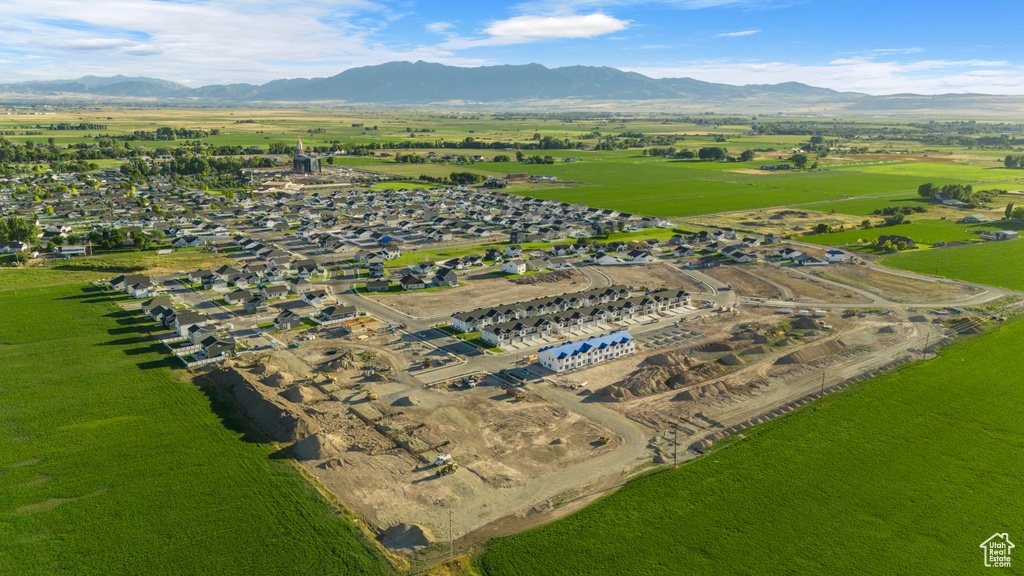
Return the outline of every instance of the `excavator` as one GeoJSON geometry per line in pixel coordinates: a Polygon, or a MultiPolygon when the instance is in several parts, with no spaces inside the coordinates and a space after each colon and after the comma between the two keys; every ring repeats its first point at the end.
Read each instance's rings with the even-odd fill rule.
{"type": "Polygon", "coordinates": [[[271,358],[271,354],[264,354],[256,357],[250,367],[255,367],[261,365],[259,364],[268,363],[270,358],[271,358]]]}
{"type": "Polygon", "coordinates": [[[455,462],[449,462],[445,464],[437,469],[437,477],[445,476],[454,473],[460,466],[455,462]]]}
{"type": "Polygon", "coordinates": [[[307,382],[316,383],[317,378],[322,377],[324,383],[330,382],[331,383],[337,383],[337,378],[329,374],[322,371],[316,371],[307,376],[307,382]]]}

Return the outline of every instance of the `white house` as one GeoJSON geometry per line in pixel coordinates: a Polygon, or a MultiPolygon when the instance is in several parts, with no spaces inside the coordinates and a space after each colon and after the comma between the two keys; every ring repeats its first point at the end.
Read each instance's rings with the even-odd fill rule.
{"type": "Polygon", "coordinates": [[[527,270],[526,262],[517,258],[505,262],[502,266],[501,270],[506,273],[510,274],[519,275],[524,274],[527,270]]]}
{"type": "Polygon", "coordinates": [[[837,250],[830,250],[826,252],[825,259],[829,262],[844,262],[846,259],[846,255],[843,251],[837,250]]]}
{"type": "Polygon", "coordinates": [[[594,337],[578,342],[571,342],[555,347],[542,348],[538,353],[538,361],[545,367],[557,373],[566,370],[598,363],[610,359],[616,358],[635,351],[635,339],[626,331],[618,331],[606,335],[594,337]]]}

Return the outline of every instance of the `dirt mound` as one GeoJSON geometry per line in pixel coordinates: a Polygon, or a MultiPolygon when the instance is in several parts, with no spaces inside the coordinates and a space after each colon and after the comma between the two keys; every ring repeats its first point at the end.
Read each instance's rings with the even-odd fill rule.
{"type": "Polygon", "coordinates": [[[725,368],[720,364],[713,362],[708,362],[698,365],[685,372],[670,379],[666,384],[673,389],[687,386],[717,377],[721,375],[725,372],[725,368]]]}
{"type": "Polygon", "coordinates": [[[822,324],[819,321],[809,317],[801,317],[791,322],[791,326],[796,329],[807,330],[817,330],[822,328],[822,324]]]}
{"type": "Polygon", "coordinates": [[[832,341],[824,342],[807,347],[782,357],[774,363],[778,365],[785,364],[804,364],[824,355],[841,351],[845,346],[840,340],[833,340],[832,341]]]}
{"type": "Polygon", "coordinates": [[[980,334],[984,332],[982,329],[975,325],[971,325],[966,328],[960,329],[959,332],[961,334],[967,334],[969,335],[980,334]]]}
{"type": "Polygon", "coordinates": [[[766,346],[762,345],[758,345],[742,352],[741,351],[741,355],[749,355],[766,354],[770,351],[766,346]]]}
{"type": "Polygon", "coordinates": [[[253,384],[247,381],[233,385],[233,391],[234,397],[248,416],[273,440],[281,442],[292,442],[316,432],[315,425],[303,415],[297,415],[268,399],[263,397],[253,384]]]}
{"type": "Polygon", "coordinates": [[[306,404],[315,402],[325,400],[326,396],[313,386],[300,386],[292,387],[280,393],[280,396],[296,404],[306,404]]]}
{"type": "Polygon", "coordinates": [[[663,353],[655,354],[644,359],[648,365],[664,367],[682,367],[685,369],[697,364],[695,360],[680,352],[669,352],[663,353]]]}
{"type": "MultiPolygon", "coordinates": [[[[638,397],[632,393],[632,391],[621,386],[612,384],[600,389],[594,394],[595,397],[603,401],[626,401],[638,397]]],[[[652,392],[644,392],[641,394],[654,393],[652,392]]],[[[657,391],[656,387],[653,391],[657,391]]]]}
{"type": "Polygon", "coordinates": [[[771,341],[770,337],[766,334],[757,336],[753,339],[754,344],[769,344],[771,341]]]}
{"type": "Polygon", "coordinates": [[[893,326],[884,326],[878,330],[878,333],[883,334],[892,334],[896,332],[893,326]]]}
{"type": "Polygon", "coordinates": [[[732,366],[741,365],[745,362],[734,354],[729,354],[717,360],[722,364],[728,366],[732,366]]]}
{"type": "Polygon", "coordinates": [[[726,341],[717,341],[708,343],[696,349],[701,352],[713,353],[722,352],[732,352],[740,347],[733,343],[726,341]]]}
{"type": "Polygon", "coordinates": [[[916,315],[909,318],[910,323],[911,322],[918,323],[926,323],[928,322],[928,318],[926,316],[922,315],[916,315]]]}
{"type": "Polygon", "coordinates": [[[330,372],[346,369],[350,369],[357,366],[359,360],[351,350],[346,350],[331,360],[323,363],[320,367],[321,371],[330,372]]]}
{"type": "Polygon", "coordinates": [[[276,369],[268,367],[260,381],[262,383],[267,386],[277,388],[286,386],[292,383],[292,377],[276,369]]]}
{"type": "Polygon", "coordinates": [[[512,282],[521,285],[533,285],[545,283],[554,283],[571,279],[573,275],[571,270],[554,270],[521,277],[509,280],[512,282]]]}
{"type": "Polygon", "coordinates": [[[789,339],[788,337],[783,339],[776,343],[776,345],[781,346],[791,346],[796,344],[796,342],[790,338],[789,339]]]}
{"type": "Polygon", "coordinates": [[[405,396],[400,398],[392,403],[393,406],[408,407],[418,405],[422,402],[419,399],[413,396],[405,396]]]}
{"type": "Polygon", "coordinates": [[[380,540],[388,549],[413,549],[429,545],[434,542],[434,536],[428,528],[413,524],[403,523],[389,528],[382,533],[380,540]]]}
{"type": "Polygon", "coordinates": [[[336,457],[342,452],[342,448],[334,437],[324,433],[316,433],[298,442],[293,445],[293,452],[296,458],[300,460],[324,460],[336,457]]]}

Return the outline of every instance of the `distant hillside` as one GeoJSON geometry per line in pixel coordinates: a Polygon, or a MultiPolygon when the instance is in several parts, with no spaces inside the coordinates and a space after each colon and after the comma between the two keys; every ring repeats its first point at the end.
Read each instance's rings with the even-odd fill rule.
{"type": "Polygon", "coordinates": [[[406,105],[454,104],[459,105],[504,104],[542,104],[548,101],[617,101],[625,103],[658,102],[695,106],[775,109],[792,109],[802,106],[820,105],[852,111],[908,111],[920,109],[957,109],[1024,102],[1024,97],[999,97],[973,94],[872,96],[851,92],[841,92],[794,82],[737,86],[685,78],[654,79],[640,74],[607,67],[577,66],[550,68],[537,64],[489,66],[466,68],[419,61],[389,63],[350,69],[328,78],[274,80],[262,85],[247,84],[215,85],[193,88],[156,78],[116,76],[108,77],[86,76],[78,79],[0,84],[0,98],[18,99],[62,97],[68,99],[146,99],[173,102],[244,104],[263,102],[292,102],[333,101],[351,104],[406,105]]]}

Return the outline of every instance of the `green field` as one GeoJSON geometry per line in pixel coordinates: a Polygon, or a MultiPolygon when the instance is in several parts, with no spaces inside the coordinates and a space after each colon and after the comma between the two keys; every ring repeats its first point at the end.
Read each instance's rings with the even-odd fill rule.
{"type": "Polygon", "coordinates": [[[909,193],[878,197],[856,198],[827,202],[806,206],[806,208],[824,212],[829,212],[833,210],[838,213],[856,216],[871,216],[877,210],[882,210],[891,206],[901,207],[906,206],[927,206],[928,202],[915,193],[909,193]]]}
{"type": "Polygon", "coordinates": [[[877,227],[869,229],[862,229],[800,237],[802,241],[816,244],[838,246],[856,243],[860,239],[872,241],[883,235],[896,235],[909,237],[917,243],[931,245],[941,241],[948,242],[965,242],[979,239],[978,235],[966,231],[979,229],[984,225],[972,224],[960,224],[948,221],[932,220],[915,220],[910,223],[892,226],[877,227]]]}
{"type": "Polygon", "coordinates": [[[881,264],[894,268],[1006,288],[1024,292],[1024,244],[1019,240],[1002,241],[887,256],[881,260],[881,264]]]}
{"type": "Polygon", "coordinates": [[[0,271],[0,351],[4,354],[0,371],[0,565],[4,574],[183,574],[384,574],[391,571],[380,550],[318,495],[285,459],[274,458],[275,448],[244,434],[227,407],[208,397],[197,386],[174,379],[169,368],[174,362],[157,344],[142,338],[151,330],[100,292],[78,283],[39,289],[35,284],[84,279],[55,271],[0,271]]]}
{"type": "Polygon", "coordinates": [[[801,411],[745,433],[748,437],[675,470],[654,474],[629,483],[619,491],[560,521],[493,543],[476,562],[486,576],[522,575],[803,574],[979,574],[985,570],[979,545],[995,532],[1011,531],[1024,524],[1024,508],[1019,471],[1024,465],[1021,443],[1024,427],[1019,411],[1024,395],[1018,379],[1005,376],[1024,371],[1024,355],[1010,354],[1024,337],[1024,321],[1017,321],[996,332],[945,348],[938,358],[865,383],[859,390],[801,411]]]}

